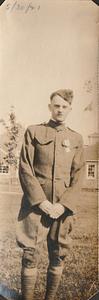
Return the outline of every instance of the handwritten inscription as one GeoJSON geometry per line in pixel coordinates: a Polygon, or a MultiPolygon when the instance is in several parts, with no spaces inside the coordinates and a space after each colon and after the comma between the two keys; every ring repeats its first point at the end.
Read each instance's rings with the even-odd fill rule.
{"type": "Polygon", "coordinates": [[[33,3],[31,2],[23,4],[24,3],[19,3],[18,1],[14,1],[13,4],[10,2],[7,3],[6,8],[9,12],[15,12],[13,11],[22,12],[26,14],[31,12],[35,12],[39,10],[40,10],[40,5],[33,5],[33,3]]]}

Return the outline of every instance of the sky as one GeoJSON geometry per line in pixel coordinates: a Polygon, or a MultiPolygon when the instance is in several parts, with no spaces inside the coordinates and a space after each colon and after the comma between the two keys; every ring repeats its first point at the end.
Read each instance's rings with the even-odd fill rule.
{"type": "MultiPolygon", "coordinates": [[[[92,1],[84,0],[47,0],[25,1],[6,0],[0,9],[0,98],[0,118],[7,120],[11,105],[15,106],[16,117],[21,124],[26,127],[31,124],[37,124],[48,120],[50,116],[48,109],[50,94],[54,91],[61,88],[71,88],[74,92],[74,97],[72,110],[65,124],[83,135],[85,143],[87,143],[87,137],[89,134],[97,131],[98,116],[97,107],[97,76],[98,46],[99,14],[98,7],[92,1]],[[84,110],[90,103],[92,103],[91,110],[84,110]]],[[[1,132],[4,129],[0,126],[1,132]]]]}

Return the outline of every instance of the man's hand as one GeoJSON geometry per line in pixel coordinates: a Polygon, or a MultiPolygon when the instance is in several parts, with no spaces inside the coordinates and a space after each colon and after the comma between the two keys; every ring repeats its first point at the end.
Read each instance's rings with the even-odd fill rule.
{"type": "Polygon", "coordinates": [[[46,200],[43,201],[43,202],[39,204],[39,207],[42,211],[48,215],[50,215],[53,209],[53,205],[50,201],[46,200]]]}
{"type": "Polygon", "coordinates": [[[59,203],[56,203],[52,205],[53,207],[52,208],[52,212],[51,210],[50,216],[51,218],[56,219],[60,217],[65,211],[65,207],[59,203]]]}
{"type": "Polygon", "coordinates": [[[53,219],[57,219],[58,218],[63,214],[65,210],[64,206],[59,203],[52,204],[52,203],[47,200],[43,201],[43,202],[39,204],[39,208],[45,213],[48,215],[53,219]]]}

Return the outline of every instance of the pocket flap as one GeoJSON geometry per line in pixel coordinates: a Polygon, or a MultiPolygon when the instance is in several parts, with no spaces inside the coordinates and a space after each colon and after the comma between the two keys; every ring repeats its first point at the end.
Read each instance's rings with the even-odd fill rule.
{"type": "Polygon", "coordinates": [[[41,145],[47,144],[53,141],[54,139],[54,135],[53,137],[52,132],[48,131],[50,132],[44,131],[43,130],[40,132],[36,132],[35,137],[35,138],[38,142],[39,144],[43,144],[41,145]]]}

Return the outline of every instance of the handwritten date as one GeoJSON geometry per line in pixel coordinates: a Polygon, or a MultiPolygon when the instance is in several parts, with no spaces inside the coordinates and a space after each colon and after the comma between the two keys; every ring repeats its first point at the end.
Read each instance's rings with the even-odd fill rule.
{"type": "Polygon", "coordinates": [[[6,8],[9,12],[15,12],[13,11],[22,12],[26,14],[31,12],[38,11],[40,9],[40,5],[33,5],[32,1],[31,3],[30,1],[27,5],[27,3],[22,4],[24,3],[19,3],[19,1],[14,1],[13,4],[10,2],[7,3],[6,8]]]}

